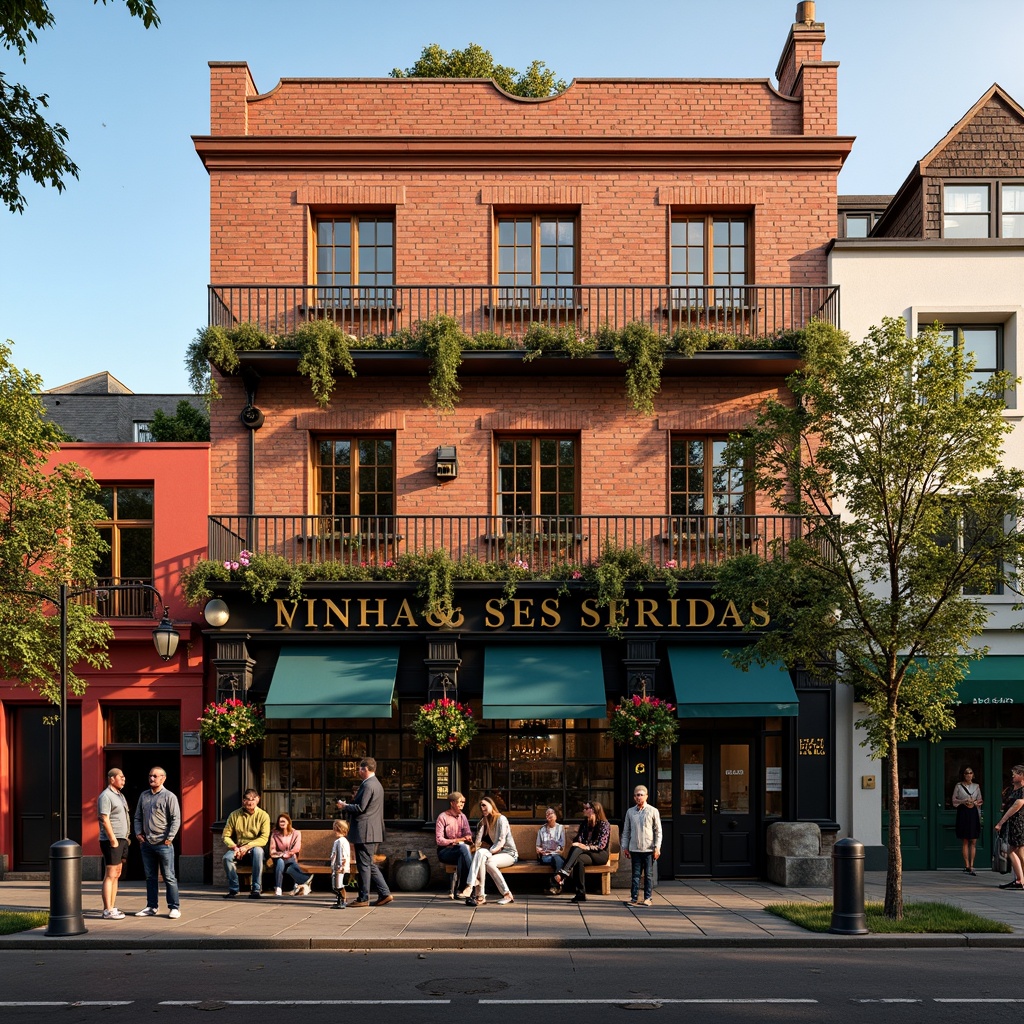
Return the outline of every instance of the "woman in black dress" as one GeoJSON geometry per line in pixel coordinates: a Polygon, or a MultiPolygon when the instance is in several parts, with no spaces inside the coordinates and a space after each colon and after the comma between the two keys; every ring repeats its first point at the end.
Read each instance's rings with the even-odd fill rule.
{"type": "Polygon", "coordinates": [[[980,786],[974,779],[973,769],[968,765],[961,769],[959,781],[954,787],[952,798],[952,805],[956,810],[955,834],[962,842],[962,851],[965,873],[976,875],[974,867],[977,840],[981,831],[980,809],[983,803],[980,786]]]}
{"type": "Polygon", "coordinates": [[[1012,769],[1012,789],[1008,805],[994,827],[997,833],[1006,825],[1009,848],[1009,859],[1014,875],[1013,881],[999,885],[1003,889],[1024,889],[1024,812],[1024,765],[1015,765],[1012,769]]]}

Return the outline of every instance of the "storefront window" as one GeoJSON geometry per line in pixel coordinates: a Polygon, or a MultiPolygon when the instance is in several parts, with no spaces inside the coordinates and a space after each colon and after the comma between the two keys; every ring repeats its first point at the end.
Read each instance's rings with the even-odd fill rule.
{"type": "Polygon", "coordinates": [[[107,714],[108,730],[107,746],[122,745],[166,745],[178,747],[180,741],[180,710],[176,708],[134,708],[114,707],[109,709],[107,714]]]}
{"type": "Polygon", "coordinates": [[[476,816],[479,798],[486,794],[499,795],[506,805],[506,813],[511,820],[542,819],[547,806],[554,806],[565,820],[577,820],[585,800],[596,800],[602,803],[609,818],[616,817],[614,778],[614,745],[607,735],[607,720],[558,720],[537,720],[485,721],[470,749],[467,813],[476,816]]]}
{"type": "Polygon", "coordinates": [[[358,764],[361,757],[372,756],[378,761],[377,774],[385,788],[385,817],[390,820],[423,820],[423,750],[408,729],[419,702],[402,701],[396,716],[390,719],[269,720],[264,745],[262,805],[272,817],[284,811],[296,819],[328,819],[336,816],[336,798],[351,798],[359,785],[358,764]]]}

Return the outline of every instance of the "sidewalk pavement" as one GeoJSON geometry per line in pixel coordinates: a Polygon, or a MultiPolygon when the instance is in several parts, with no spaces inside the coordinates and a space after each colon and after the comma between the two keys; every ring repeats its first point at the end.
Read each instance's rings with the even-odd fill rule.
{"type": "MultiPolygon", "coordinates": [[[[437,892],[395,893],[395,901],[386,907],[334,910],[331,893],[315,890],[309,897],[294,897],[223,900],[221,891],[204,885],[181,888],[181,919],[169,920],[161,886],[161,905],[158,917],[138,918],[133,915],[145,905],[145,883],[123,883],[117,901],[126,918],[115,922],[101,919],[100,882],[83,883],[83,907],[86,935],[46,937],[41,929],[0,937],[0,949],[123,949],[127,948],[284,949],[586,948],[633,946],[801,948],[820,946],[898,947],[973,946],[1024,947],[1024,893],[1000,890],[997,885],[1008,877],[981,870],[975,878],[959,872],[911,872],[904,874],[904,902],[941,901],[1011,925],[1013,935],[972,934],[847,936],[812,933],[762,910],[765,904],[784,902],[832,902],[832,888],[786,888],[762,881],[701,879],[660,883],[652,907],[628,908],[628,890],[614,890],[610,896],[590,895],[582,905],[532,892],[517,892],[513,905],[497,906],[492,895],[483,907],[470,908],[437,892]]],[[[50,889],[46,881],[0,881],[0,910],[48,910],[50,889]]],[[[865,900],[880,901],[884,898],[885,872],[865,873],[865,900]]]]}

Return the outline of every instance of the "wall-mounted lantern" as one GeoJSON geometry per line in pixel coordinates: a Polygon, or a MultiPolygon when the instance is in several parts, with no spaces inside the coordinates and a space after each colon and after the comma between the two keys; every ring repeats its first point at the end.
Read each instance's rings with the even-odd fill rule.
{"type": "Polygon", "coordinates": [[[453,445],[443,445],[436,448],[436,475],[438,479],[453,479],[457,477],[458,473],[457,448],[453,445]]]}

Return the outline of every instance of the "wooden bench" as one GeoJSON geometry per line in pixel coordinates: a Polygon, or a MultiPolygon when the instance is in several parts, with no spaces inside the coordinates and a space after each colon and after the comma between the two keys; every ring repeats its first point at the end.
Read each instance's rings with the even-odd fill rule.
{"type": "MultiPolygon", "coordinates": [[[[338,835],[331,829],[309,829],[301,828],[302,844],[298,860],[299,866],[304,872],[315,875],[329,875],[331,870],[330,865],[331,848],[338,835]]],[[[386,874],[388,859],[385,854],[377,853],[374,858],[375,863],[386,874]]],[[[274,862],[269,858],[269,843],[264,864],[264,874],[272,873],[274,862]]],[[[238,866],[237,871],[240,876],[251,876],[251,864],[238,866]]],[[[353,847],[350,858],[352,870],[351,874],[357,876],[355,861],[355,853],[353,847]]]]}
{"type": "MultiPolygon", "coordinates": [[[[513,866],[500,868],[503,875],[529,874],[552,875],[553,870],[550,864],[544,863],[536,859],[536,840],[540,824],[527,825],[511,823],[510,827],[513,840],[519,853],[519,858],[513,866]]],[[[609,861],[603,865],[586,865],[586,876],[596,875],[600,877],[602,895],[611,895],[611,877],[618,870],[620,850],[618,825],[612,823],[609,844],[609,861]]],[[[565,825],[566,845],[562,852],[563,859],[567,857],[578,830],[578,825],[565,825]]],[[[455,873],[456,865],[444,865],[448,874],[455,873]]]]}

